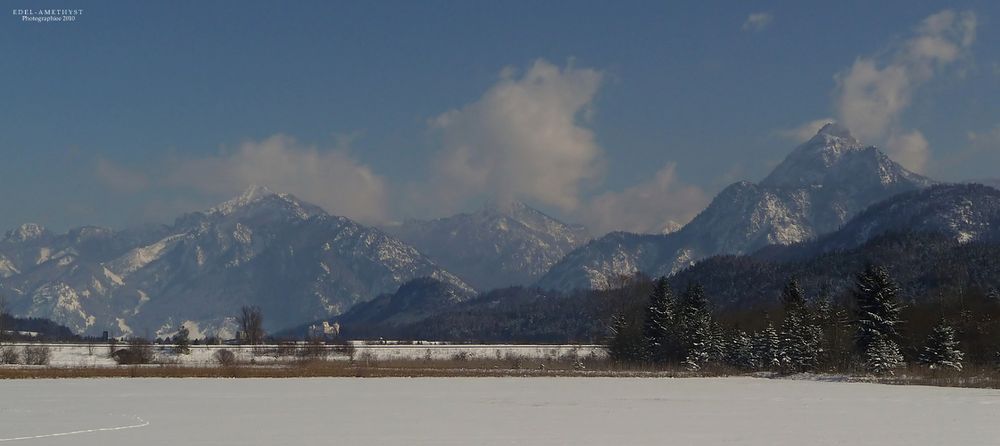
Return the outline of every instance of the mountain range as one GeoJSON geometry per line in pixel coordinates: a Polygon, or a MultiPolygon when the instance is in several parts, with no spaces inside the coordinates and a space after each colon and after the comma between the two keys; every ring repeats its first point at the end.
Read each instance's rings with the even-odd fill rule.
{"type": "MultiPolygon", "coordinates": [[[[945,296],[975,299],[990,295],[994,305],[1000,305],[1000,190],[978,185],[937,185],[888,198],[853,218],[840,229],[810,241],[787,245],[770,245],[752,254],[712,256],[668,278],[669,284],[678,293],[692,283],[702,284],[713,308],[731,317],[760,318],[765,311],[780,311],[782,290],[791,278],[796,278],[811,302],[849,302],[856,274],[872,262],[886,267],[900,287],[900,297],[909,305],[933,303],[945,296]]],[[[624,309],[642,312],[651,283],[640,276],[624,281],[620,289],[563,291],[524,287],[500,289],[467,300],[445,302],[431,297],[447,286],[428,280],[405,287],[407,292],[381,298],[388,302],[406,299],[420,304],[415,311],[396,305],[359,305],[339,319],[344,334],[362,338],[432,339],[458,341],[563,343],[568,342],[601,342],[607,337],[609,320],[624,309]]]]}
{"type": "Polygon", "coordinates": [[[0,287],[15,314],[53,319],[79,333],[98,334],[105,330],[117,335],[168,335],[184,324],[194,333],[231,335],[236,326],[233,317],[242,305],[257,305],[264,310],[266,327],[281,327],[338,314],[360,301],[394,291],[402,284],[417,277],[433,277],[471,293],[472,288],[413,248],[382,231],[342,217],[331,216],[318,207],[260,187],[252,187],[241,195],[207,211],[185,214],[172,224],[119,231],[90,227],[76,229],[57,235],[31,223],[9,232],[0,244],[4,275],[0,287]]]}
{"type": "Polygon", "coordinates": [[[539,287],[566,290],[578,288],[609,288],[615,286],[620,277],[640,272],[652,275],[670,275],[690,266],[699,260],[713,255],[750,253],[769,244],[786,245],[808,240],[836,229],[867,207],[896,194],[928,187],[934,181],[905,169],[874,147],[863,145],[841,126],[831,123],[823,127],[813,138],[796,148],[760,183],[741,181],[727,187],[713,199],[709,206],[681,229],[667,234],[645,234],[611,233],[569,253],[537,282],[539,287]]]}
{"type": "Polygon", "coordinates": [[[408,220],[399,225],[388,227],[387,230],[435,260],[438,264],[457,275],[477,289],[485,290],[534,282],[565,255],[588,240],[587,232],[582,226],[565,224],[519,201],[486,205],[480,211],[432,220],[408,220]]]}
{"type": "MultiPolygon", "coordinates": [[[[456,308],[471,309],[481,324],[499,302],[489,290],[519,285],[518,300],[548,311],[575,311],[571,302],[548,305],[534,300],[575,290],[613,290],[637,272],[650,276],[669,275],[675,281],[705,280],[722,303],[741,305],[770,296],[770,281],[756,292],[731,295],[765,272],[775,273],[772,282],[787,273],[807,274],[796,268],[830,266],[829,256],[843,256],[842,273],[882,249],[895,233],[934,235],[925,242],[954,259],[977,257],[965,249],[997,240],[999,189],[978,185],[943,185],[900,166],[876,148],[862,144],[840,125],[829,124],[791,153],[760,183],[743,181],[728,186],[686,226],[659,234],[610,233],[592,240],[584,227],[564,223],[518,201],[490,204],[477,211],[433,220],[411,220],[377,229],[333,214],[293,196],[257,187],[208,210],[182,215],[172,223],[116,230],[85,225],[57,235],[36,224],[25,224],[8,232],[0,242],[0,292],[15,315],[50,319],[84,334],[167,336],[184,324],[196,335],[232,336],[235,326],[234,316],[244,304],[262,307],[268,330],[279,330],[318,320],[340,320],[349,333],[370,334],[366,327],[411,327],[456,308]]],[[[907,237],[910,259],[919,256],[919,243],[907,237]]],[[[524,309],[519,307],[493,316],[520,318],[524,309]]],[[[831,279],[827,275],[809,273],[818,281],[831,279]]],[[[941,268],[937,263],[922,263],[928,268],[941,268]]]]}

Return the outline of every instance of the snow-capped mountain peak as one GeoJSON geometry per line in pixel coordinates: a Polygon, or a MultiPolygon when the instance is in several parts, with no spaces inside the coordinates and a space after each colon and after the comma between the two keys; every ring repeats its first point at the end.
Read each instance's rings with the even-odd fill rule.
{"type": "Polygon", "coordinates": [[[25,223],[16,229],[8,231],[6,235],[6,239],[13,242],[25,242],[41,238],[48,233],[47,229],[41,225],[34,223],[25,223]]]}
{"type": "Polygon", "coordinates": [[[751,252],[770,244],[786,245],[809,239],[835,230],[866,207],[897,194],[930,186],[934,181],[905,169],[874,147],[862,145],[845,127],[831,123],[823,127],[814,137],[796,148],[760,183],[741,182],[730,185],[717,195],[706,209],[680,230],[663,235],[606,236],[571,253],[548,272],[537,284],[545,288],[606,287],[606,279],[641,271],[650,275],[672,274],[700,259],[719,254],[738,254],[751,252]]]}
{"type": "Polygon", "coordinates": [[[241,194],[208,210],[206,214],[220,216],[229,216],[239,212],[260,207],[273,207],[266,204],[272,204],[276,207],[286,209],[299,218],[304,220],[314,216],[327,214],[322,209],[314,205],[299,200],[291,194],[274,192],[265,186],[251,185],[241,194]]]}
{"type": "Polygon", "coordinates": [[[815,136],[792,151],[759,185],[767,187],[811,187],[842,186],[855,181],[865,184],[875,181],[883,186],[901,182],[915,182],[926,186],[932,184],[929,180],[907,170],[890,159],[873,146],[866,146],[852,136],[849,130],[835,123],[831,123],[824,126],[815,136]],[[877,176],[865,177],[870,172],[878,172],[877,176]]]}
{"type": "Polygon", "coordinates": [[[432,220],[411,220],[387,229],[478,289],[488,289],[532,282],[569,251],[587,240],[586,232],[582,227],[563,223],[520,201],[488,202],[478,211],[432,220]]]}
{"type": "Polygon", "coordinates": [[[237,210],[258,202],[266,198],[278,195],[265,186],[251,185],[241,194],[210,209],[207,213],[214,214],[229,215],[237,210]]]}

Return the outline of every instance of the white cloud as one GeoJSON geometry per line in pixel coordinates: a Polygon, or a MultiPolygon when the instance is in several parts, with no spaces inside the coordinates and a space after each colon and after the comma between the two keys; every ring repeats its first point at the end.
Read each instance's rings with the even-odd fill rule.
{"type": "Polygon", "coordinates": [[[324,150],[300,144],[293,138],[282,135],[275,135],[261,141],[247,141],[236,150],[209,157],[179,160],[167,173],[166,182],[174,187],[191,187],[205,193],[226,197],[236,194],[253,184],[266,186],[276,191],[291,193],[302,199],[321,206],[330,212],[367,222],[377,222],[386,219],[386,189],[383,179],[351,156],[346,148],[324,150]]]}
{"type": "Polygon", "coordinates": [[[928,17],[915,28],[912,34],[880,55],[858,58],[850,69],[835,76],[837,84],[835,107],[839,121],[865,142],[886,144],[889,154],[910,169],[922,171],[930,154],[926,141],[918,131],[908,131],[902,128],[899,121],[904,110],[909,106],[916,91],[946,68],[970,56],[969,49],[975,40],[977,21],[975,13],[946,10],[928,17]]]}
{"type": "Polygon", "coordinates": [[[593,110],[593,101],[603,79],[599,71],[568,66],[560,67],[539,59],[519,78],[510,67],[502,71],[500,81],[474,102],[436,117],[431,122],[432,127],[441,137],[442,149],[435,155],[430,189],[434,204],[451,210],[472,198],[488,198],[500,200],[523,199],[537,202],[564,210],[574,210],[580,203],[580,189],[584,182],[598,178],[602,151],[595,141],[593,133],[585,124],[593,110]]]}
{"type": "Polygon", "coordinates": [[[741,28],[744,31],[758,32],[764,30],[772,23],[774,18],[773,14],[765,12],[758,12],[756,13],[751,13],[744,22],[741,28]]]}
{"type": "Polygon", "coordinates": [[[796,127],[788,129],[777,130],[775,134],[780,137],[797,143],[801,143],[807,141],[817,134],[822,127],[837,120],[830,118],[823,118],[808,122],[796,127]]]}
{"type": "Polygon", "coordinates": [[[925,171],[930,155],[929,144],[921,132],[917,130],[906,132],[893,133],[886,142],[886,147],[888,155],[902,165],[913,171],[921,172],[925,171]]]}
{"type": "Polygon", "coordinates": [[[106,160],[98,160],[95,172],[96,179],[107,188],[119,192],[139,192],[145,190],[151,193],[143,197],[142,219],[153,221],[174,217],[179,213],[204,209],[237,195],[251,185],[262,185],[278,192],[290,193],[304,200],[318,205],[330,212],[370,223],[386,221],[387,191],[383,179],[353,157],[345,146],[328,150],[301,144],[289,136],[275,135],[263,140],[245,142],[233,150],[222,150],[217,155],[201,156],[169,156],[156,161],[153,167],[131,170],[106,160]]]}
{"type": "Polygon", "coordinates": [[[669,163],[656,173],[653,178],[619,192],[606,192],[595,197],[587,207],[581,209],[577,215],[590,228],[597,233],[615,230],[644,233],[662,233],[665,227],[685,224],[707,205],[709,197],[702,189],[693,186],[681,184],[677,177],[675,163],[669,163]]]}

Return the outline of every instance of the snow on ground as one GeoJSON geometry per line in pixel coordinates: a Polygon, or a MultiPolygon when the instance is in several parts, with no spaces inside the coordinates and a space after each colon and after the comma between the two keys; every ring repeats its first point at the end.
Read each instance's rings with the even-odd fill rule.
{"type": "Polygon", "coordinates": [[[995,445],[1000,437],[1000,391],[992,390],[738,378],[436,378],[372,379],[324,378],[320,379],[95,379],[17,380],[0,382],[0,441],[28,437],[15,443],[83,446],[112,444],[177,445],[268,445],[297,444],[402,445],[736,445],[995,445]]]}
{"type": "MultiPolygon", "coordinates": [[[[572,357],[583,359],[605,358],[606,352],[603,347],[592,345],[453,345],[434,343],[407,345],[365,345],[355,342],[355,359],[387,360],[398,359],[452,359],[460,356],[466,359],[506,359],[514,357],[529,359],[554,359],[572,357]]],[[[274,354],[279,346],[260,346],[255,349],[248,346],[191,346],[189,354],[174,354],[169,346],[154,346],[158,361],[194,366],[207,366],[218,365],[213,356],[216,351],[223,349],[233,351],[242,362],[268,363],[289,358],[279,358],[274,354]]],[[[58,367],[108,367],[117,365],[109,356],[108,344],[48,344],[51,354],[50,365],[58,367]]],[[[333,354],[329,359],[348,359],[346,355],[333,354]]],[[[125,348],[124,344],[119,343],[116,348],[125,348]]],[[[18,348],[24,345],[38,345],[34,344],[17,344],[18,348]]]]}

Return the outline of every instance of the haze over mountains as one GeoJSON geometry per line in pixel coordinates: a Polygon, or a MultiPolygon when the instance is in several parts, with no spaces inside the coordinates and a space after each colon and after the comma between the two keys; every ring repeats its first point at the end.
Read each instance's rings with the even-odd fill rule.
{"type": "MultiPolygon", "coordinates": [[[[895,231],[933,233],[961,246],[978,241],[997,241],[999,191],[976,185],[934,186],[935,181],[906,170],[874,147],[862,145],[845,128],[831,124],[796,149],[760,183],[738,182],[724,189],[703,212],[682,228],[666,234],[611,233],[590,242],[585,228],[561,222],[520,202],[488,205],[478,211],[427,221],[411,220],[382,229],[363,225],[292,197],[257,186],[209,210],[182,215],[172,224],[117,230],[85,226],[58,235],[31,223],[9,231],[0,243],[0,290],[15,315],[51,318],[79,333],[156,336],[171,334],[183,323],[197,335],[233,334],[233,317],[241,305],[258,305],[265,311],[268,330],[277,330],[342,315],[348,323],[412,324],[452,307],[475,305],[474,295],[510,285],[530,285],[562,291],[614,287],[621,276],[641,272],[649,275],[676,274],[702,259],[721,254],[755,254],[754,261],[808,261],[826,253],[861,249],[868,241],[895,231]]],[[[744,271],[713,259],[683,273],[682,277],[701,277],[721,284],[739,282],[719,275],[725,270],[744,271]]]]}
{"type": "Polygon", "coordinates": [[[480,291],[506,286],[532,283],[569,252],[587,241],[589,236],[582,226],[565,224],[519,201],[506,203],[493,203],[477,211],[429,221],[409,220],[387,230],[431,257],[442,266],[458,275],[480,291]]]}

